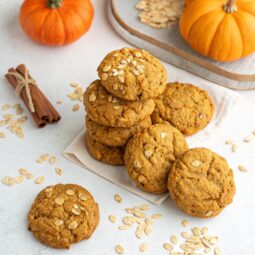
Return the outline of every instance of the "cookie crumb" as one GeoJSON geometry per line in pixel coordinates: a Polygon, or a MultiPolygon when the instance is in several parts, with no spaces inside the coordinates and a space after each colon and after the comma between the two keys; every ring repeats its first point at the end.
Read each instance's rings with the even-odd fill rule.
{"type": "Polygon", "coordinates": [[[185,219],[182,221],[182,225],[185,227],[189,226],[189,221],[185,219]]]}
{"type": "Polygon", "coordinates": [[[238,165],[238,169],[242,172],[247,172],[247,168],[242,165],[238,165]]]}
{"type": "Polygon", "coordinates": [[[115,223],[116,221],[116,216],[112,215],[108,215],[110,216],[108,218],[111,223],[115,223]]]}
{"type": "Polygon", "coordinates": [[[118,203],[122,203],[122,199],[120,195],[119,194],[115,194],[114,197],[115,201],[118,203]]]}

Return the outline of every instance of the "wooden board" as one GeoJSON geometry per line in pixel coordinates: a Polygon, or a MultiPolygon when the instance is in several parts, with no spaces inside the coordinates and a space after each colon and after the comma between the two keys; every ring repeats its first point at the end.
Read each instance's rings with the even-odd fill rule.
{"type": "Polygon", "coordinates": [[[139,0],[109,0],[109,5],[108,12],[110,21],[117,32],[130,43],[140,48],[146,49],[156,56],[167,62],[194,74],[223,86],[233,89],[242,90],[248,90],[255,89],[255,54],[237,61],[229,63],[223,63],[214,61],[199,55],[188,46],[181,37],[179,33],[178,24],[172,28],[164,29],[156,29],[140,22],[138,17],[139,11],[134,7],[139,0]]]}

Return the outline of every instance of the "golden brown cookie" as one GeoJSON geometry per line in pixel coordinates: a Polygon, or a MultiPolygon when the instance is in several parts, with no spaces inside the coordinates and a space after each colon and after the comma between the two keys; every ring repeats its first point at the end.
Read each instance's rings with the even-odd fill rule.
{"type": "Polygon", "coordinates": [[[188,149],[188,146],[182,134],[175,128],[167,124],[158,124],[151,126],[141,133],[132,138],[128,143],[125,154],[125,164],[129,175],[137,184],[142,190],[149,192],[158,194],[167,192],[167,180],[169,172],[173,163],[177,157],[188,149]]]}
{"type": "Polygon", "coordinates": [[[233,172],[228,165],[224,158],[205,148],[197,148],[189,150],[179,157],[173,165],[168,180],[168,187],[170,191],[171,197],[175,200],[178,207],[188,214],[194,216],[204,218],[212,217],[218,215],[226,206],[232,202],[235,191],[235,186],[233,172]]]}
{"type": "Polygon", "coordinates": [[[59,184],[47,187],[40,192],[35,199],[28,215],[28,224],[29,230],[31,230],[36,238],[37,239],[44,244],[53,248],[69,248],[72,244],[88,238],[92,235],[99,222],[99,210],[98,205],[94,200],[92,195],[85,189],[79,185],[71,184],[59,184]]]}
{"type": "Polygon", "coordinates": [[[100,81],[96,80],[88,87],[84,95],[84,102],[86,110],[91,119],[96,122],[102,125],[110,126],[115,127],[131,127],[137,124],[143,120],[147,117],[150,116],[154,109],[155,105],[153,99],[149,99],[138,101],[133,102],[120,99],[113,96],[102,86],[100,81]]]}
{"type": "Polygon", "coordinates": [[[207,92],[193,85],[189,84],[173,83],[169,83],[166,88],[162,95],[155,99],[155,109],[152,115],[152,123],[160,123],[166,121],[181,131],[185,135],[191,135],[197,132],[205,127],[209,123],[213,116],[214,110],[214,106],[207,92]]]}
{"type": "Polygon", "coordinates": [[[112,165],[124,165],[124,155],[125,147],[111,147],[98,142],[91,138],[89,134],[87,132],[85,140],[87,149],[91,156],[95,159],[104,163],[112,165]]]}
{"type": "Polygon", "coordinates": [[[96,141],[103,144],[110,146],[122,146],[126,145],[130,138],[137,133],[142,131],[151,125],[151,121],[150,117],[148,117],[137,125],[130,128],[124,128],[112,127],[101,125],[97,123],[90,119],[88,115],[86,117],[86,124],[87,130],[90,136],[96,141]]]}
{"type": "Polygon", "coordinates": [[[100,64],[98,68],[98,74],[104,87],[114,95],[117,97],[132,101],[157,97],[165,90],[167,75],[165,69],[159,60],[144,50],[124,48],[119,50],[116,50],[108,54],[100,64]]]}

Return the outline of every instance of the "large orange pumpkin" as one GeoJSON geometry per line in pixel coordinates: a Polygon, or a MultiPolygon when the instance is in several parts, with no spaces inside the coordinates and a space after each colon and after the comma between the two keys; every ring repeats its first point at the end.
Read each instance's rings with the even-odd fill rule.
{"type": "Polygon", "coordinates": [[[255,0],[190,0],[183,13],[180,20],[180,32],[183,37],[194,50],[203,55],[218,61],[233,61],[249,55],[255,51],[255,0]]]}
{"type": "Polygon", "coordinates": [[[94,16],[94,9],[90,0],[25,0],[20,9],[20,23],[24,31],[36,42],[51,46],[59,46],[68,44],[73,42],[80,38],[90,27],[94,16]]]}

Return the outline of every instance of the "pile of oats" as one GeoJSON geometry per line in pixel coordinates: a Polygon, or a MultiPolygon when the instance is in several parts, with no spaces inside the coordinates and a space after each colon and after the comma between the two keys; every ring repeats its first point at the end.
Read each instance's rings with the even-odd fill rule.
{"type": "MultiPolygon", "coordinates": [[[[163,243],[163,248],[171,255],[184,255],[188,254],[197,255],[202,255],[207,254],[214,250],[214,255],[221,255],[221,251],[220,247],[215,245],[218,243],[219,237],[215,236],[208,235],[208,227],[198,228],[199,227],[195,227],[190,229],[190,231],[187,231],[181,232],[182,242],[181,241],[178,245],[178,239],[176,235],[172,235],[170,238],[170,242],[163,243]]],[[[188,227],[189,223],[186,219],[181,222],[184,227],[188,227]]]]}
{"type": "Polygon", "coordinates": [[[139,17],[142,23],[144,23],[158,29],[170,27],[170,26],[174,25],[181,15],[184,9],[184,0],[140,0],[136,5],[137,9],[141,10],[139,17]]]}
{"type": "MultiPolygon", "coordinates": [[[[2,106],[2,111],[5,113],[2,115],[2,119],[0,119],[0,127],[4,127],[14,134],[19,138],[24,138],[24,133],[23,126],[25,122],[26,122],[28,118],[25,116],[20,116],[22,115],[24,111],[21,105],[19,104],[15,104],[12,106],[8,104],[6,104],[2,106]],[[15,115],[12,113],[7,113],[5,112],[12,109],[13,110],[14,110],[17,116],[15,119],[15,115]]],[[[0,131],[0,139],[2,139],[6,138],[6,134],[4,132],[0,131]]]]}

